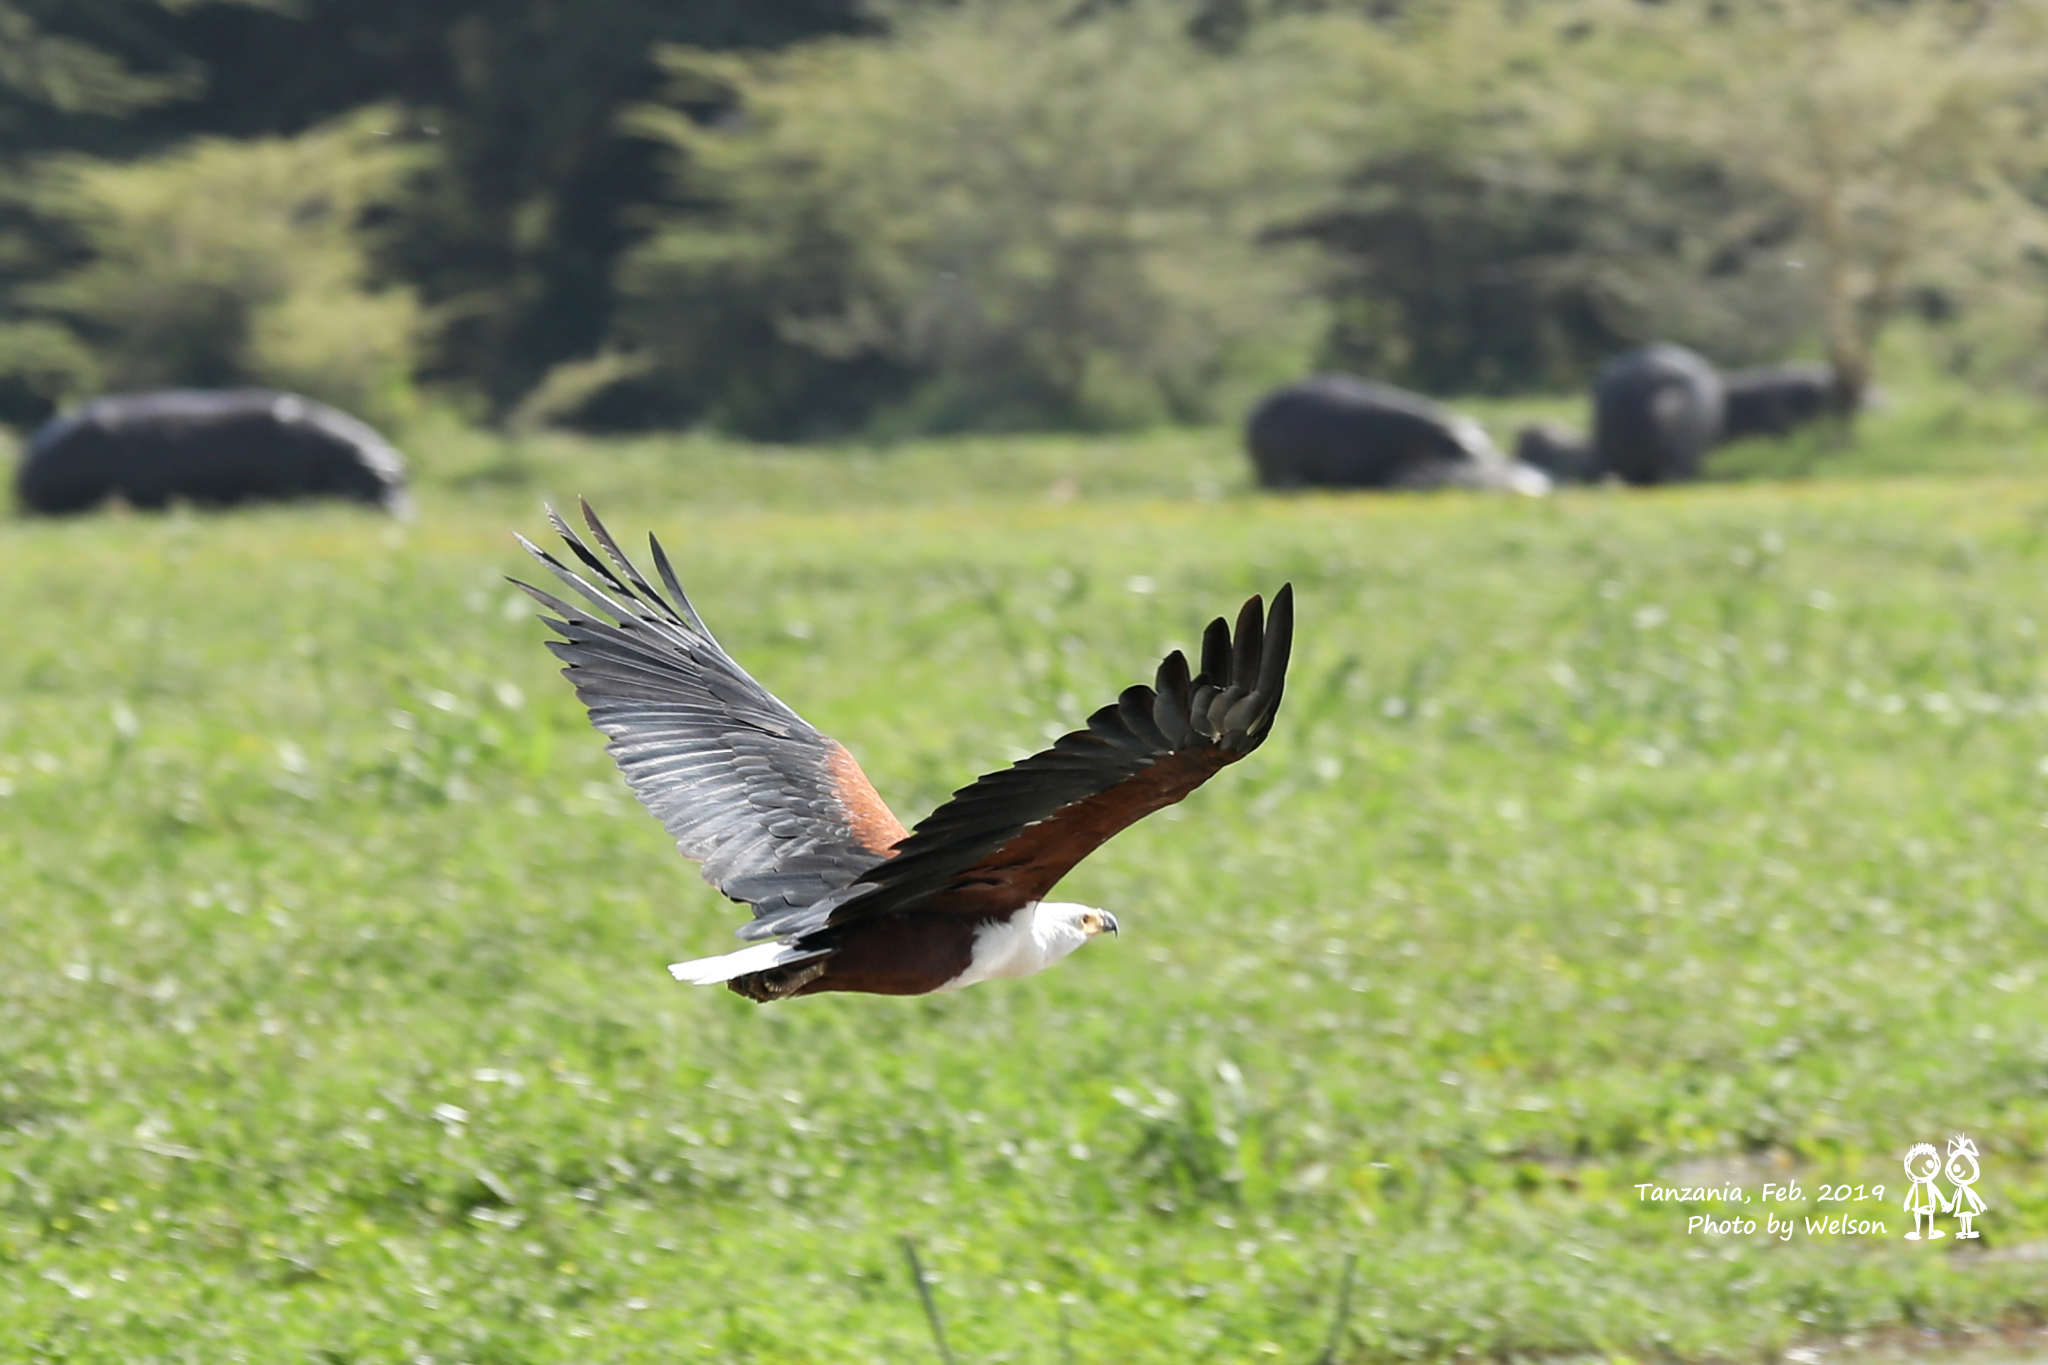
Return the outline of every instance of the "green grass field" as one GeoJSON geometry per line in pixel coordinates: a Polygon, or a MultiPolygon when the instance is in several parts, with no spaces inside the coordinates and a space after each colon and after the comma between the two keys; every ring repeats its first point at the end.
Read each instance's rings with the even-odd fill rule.
{"type": "MultiPolygon", "coordinates": [[[[961,1362],[1314,1361],[1350,1254],[1358,1271],[1340,1360],[1569,1357],[1759,1360],[1796,1342],[2040,1323],[2048,1308],[2048,443],[2023,423],[1955,446],[1972,475],[1512,499],[1248,496],[1229,435],[963,442],[865,454],[744,451],[706,441],[500,444],[448,430],[415,436],[424,511],[408,528],[338,508],[0,525],[0,1359],[53,1361],[900,1362],[935,1358],[899,1242],[914,1238],[961,1362]],[[1288,703],[1266,748],[1083,864],[1061,894],[1115,909],[1124,930],[1043,976],[925,1000],[822,997],[769,1008],[669,981],[664,963],[728,948],[736,918],[626,795],[504,574],[525,568],[507,530],[540,531],[539,498],[584,492],[631,539],[659,531],[714,630],[767,685],[850,747],[905,817],[1078,720],[1250,592],[1296,583],[1301,627],[1288,703]],[[1980,1241],[1904,1242],[1902,1154],[1962,1129],[1986,1152],[1980,1241]],[[1745,1186],[1744,1214],[1875,1218],[1884,1235],[1687,1233],[1697,1207],[1639,1200],[1643,1183],[1745,1186]],[[1886,1186],[1882,1201],[1821,1203],[1836,1181],[1886,1186]],[[1763,1183],[1797,1181],[1798,1202],[1762,1204],[1763,1183]]],[[[1872,436],[1878,452],[1910,446],[1917,409],[1872,436]]]]}

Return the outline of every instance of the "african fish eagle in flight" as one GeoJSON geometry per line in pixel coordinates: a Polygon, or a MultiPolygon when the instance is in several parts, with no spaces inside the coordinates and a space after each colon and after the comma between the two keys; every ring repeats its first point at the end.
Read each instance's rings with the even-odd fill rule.
{"type": "Polygon", "coordinates": [[[679,981],[719,984],[758,1002],[831,991],[916,995],[1035,973],[1118,924],[1107,910],[1043,899],[1068,870],[1121,829],[1183,797],[1265,740],[1281,700],[1292,635],[1292,585],[1281,587],[1268,614],[1256,595],[1243,605],[1234,633],[1220,617],[1204,633],[1199,674],[1177,650],[1158,667],[1154,687],[1133,686],[1051,747],[969,784],[908,832],[889,810],[846,748],[811,726],[748,675],[716,642],[687,598],[659,542],[648,542],[666,598],[629,561],[585,502],[584,517],[608,567],[550,507],[548,517],[595,583],[523,538],[519,542],[608,621],[521,582],[555,617],[542,619],[564,638],[548,642],[633,791],[719,891],[755,911],[738,935],[755,946],[670,967],[679,981]]]}

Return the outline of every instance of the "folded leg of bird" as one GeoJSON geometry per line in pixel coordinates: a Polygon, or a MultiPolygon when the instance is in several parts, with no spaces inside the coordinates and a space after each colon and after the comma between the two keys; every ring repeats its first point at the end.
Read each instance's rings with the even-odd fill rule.
{"type": "Polygon", "coordinates": [[[759,1004],[792,996],[825,972],[825,960],[819,959],[800,964],[761,971],[732,979],[727,984],[732,991],[759,1004]]]}

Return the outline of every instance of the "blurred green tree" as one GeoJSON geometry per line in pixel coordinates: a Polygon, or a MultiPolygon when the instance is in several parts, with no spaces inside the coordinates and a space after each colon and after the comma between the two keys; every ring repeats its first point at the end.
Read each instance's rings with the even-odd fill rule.
{"type": "Polygon", "coordinates": [[[290,139],[200,139],[160,156],[125,163],[72,158],[45,165],[32,192],[40,212],[65,224],[87,249],[82,263],[21,293],[44,337],[64,337],[88,358],[75,382],[122,389],[255,383],[293,389],[380,419],[403,415],[409,396],[420,313],[410,289],[374,285],[365,226],[375,209],[394,200],[418,152],[390,136],[391,112],[370,110],[290,139]]]}
{"type": "Polygon", "coordinates": [[[1591,66],[1610,91],[1606,117],[1637,135],[1695,153],[1789,207],[1793,229],[1776,253],[1787,267],[1810,274],[1811,324],[1836,372],[1841,410],[1852,413],[1870,383],[1880,340],[1916,292],[1940,294],[1946,309],[2009,305],[2015,290],[2030,293],[2038,349],[2043,251],[2048,245],[2048,206],[2041,197],[2044,96],[2040,59],[2048,32],[2048,5],[2039,0],[2003,0],[1998,5],[1868,4],[1853,0],[1754,0],[1734,7],[1711,0],[1675,0],[1651,7],[1628,0],[1582,0],[1577,14],[1602,40],[1588,45],[1591,66]]]}
{"type": "Polygon", "coordinates": [[[1304,106],[1329,129],[1328,142],[1351,150],[1325,203],[1282,230],[1324,248],[1323,286],[1336,310],[1323,362],[1438,392],[1556,388],[1579,382],[1604,356],[1653,336],[1684,340],[1728,362],[1775,358],[1796,343],[1808,325],[1803,293],[1787,289],[1772,248],[1794,230],[1789,205],[1688,144],[1646,137],[1625,117],[1608,117],[1625,102],[1587,59],[1592,33],[1582,12],[1570,4],[1514,5],[1495,0],[1444,0],[1376,20],[1341,13],[1268,29],[1301,81],[1318,91],[1304,106]]]}
{"type": "Polygon", "coordinates": [[[415,287],[430,312],[427,376],[478,394],[489,413],[504,414],[556,364],[597,350],[610,327],[616,260],[642,235],[645,206],[665,201],[658,148],[622,124],[623,111],[658,94],[664,79],[653,54],[660,43],[684,43],[709,49],[765,49],[861,26],[856,0],[311,0],[253,8],[192,10],[173,37],[211,75],[203,93],[167,112],[183,131],[243,136],[291,134],[371,102],[394,101],[406,111],[408,132],[440,146],[440,158],[399,205],[382,247],[384,264],[415,287]]]}
{"type": "MultiPolygon", "coordinates": [[[[10,163],[57,148],[107,150],[120,143],[124,119],[198,92],[204,77],[199,65],[166,39],[180,5],[174,0],[0,0],[0,162],[10,163]]],[[[212,0],[216,3],[251,3],[247,0],[212,0]]]]}
{"type": "MultiPolygon", "coordinates": [[[[405,131],[443,149],[394,203],[378,245],[381,268],[403,277],[428,302],[428,376],[482,397],[485,410],[502,413],[555,364],[596,348],[609,325],[615,260],[640,234],[636,207],[664,197],[656,147],[621,128],[620,112],[660,89],[655,45],[680,41],[710,48],[763,48],[859,26],[857,0],[582,0],[571,6],[552,0],[0,0],[0,328],[9,286],[72,264],[84,245],[7,193],[3,168],[66,150],[119,158],[150,154],[193,136],[289,137],[365,105],[392,101],[405,110],[405,131]]],[[[34,420],[83,373],[42,324],[25,321],[0,346],[15,358],[14,375],[42,371],[41,394],[0,379],[0,418],[34,420]]]]}
{"type": "Polygon", "coordinates": [[[136,116],[196,92],[201,74],[195,63],[160,40],[173,15],[164,0],[0,0],[0,420],[38,421],[59,398],[89,386],[99,373],[93,354],[71,330],[21,308],[20,292],[27,283],[46,275],[66,257],[67,242],[35,213],[22,171],[31,158],[64,149],[116,150],[130,145],[123,135],[136,116]]]}
{"type": "Polygon", "coordinates": [[[676,212],[626,266],[623,338],[715,420],[739,430],[792,435],[819,421],[924,430],[1049,425],[1104,427],[1232,413],[1257,384],[1299,371],[1323,326],[1300,251],[1260,243],[1266,228],[1302,207],[1316,158],[1281,123],[1292,101],[1283,71],[1244,51],[1225,59],[1189,38],[1184,7],[1146,2],[1079,10],[1067,4],[973,0],[959,5],[892,9],[886,38],[816,42],[770,58],[734,58],[671,48],[671,102],[642,112],[637,127],[675,149],[679,198],[712,200],[717,213],[676,212]],[[690,109],[732,106],[735,116],[707,124],[690,109]]]}

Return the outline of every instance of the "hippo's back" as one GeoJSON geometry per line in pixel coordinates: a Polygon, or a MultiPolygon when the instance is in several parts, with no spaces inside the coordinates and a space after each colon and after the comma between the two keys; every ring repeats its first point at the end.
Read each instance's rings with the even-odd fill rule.
{"type": "Polygon", "coordinates": [[[1325,375],[1290,385],[1269,394],[1254,410],[1247,425],[1247,443],[1261,483],[1269,487],[1398,487],[1414,480],[1416,470],[1469,461],[1500,460],[1482,428],[1478,424],[1420,396],[1394,387],[1348,376],[1325,375]]]}
{"type": "Polygon", "coordinates": [[[330,496],[380,504],[396,512],[404,508],[404,467],[401,455],[370,426],[315,400],[268,389],[221,390],[169,390],[104,397],[49,422],[30,441],[17,479],[21,500],[31,510],[49,513],[80,512],[116,495],[145,509],[161,507],[174,500],[221,507],[248,501],[330,496]]]}

